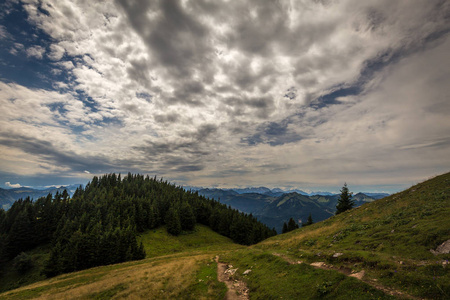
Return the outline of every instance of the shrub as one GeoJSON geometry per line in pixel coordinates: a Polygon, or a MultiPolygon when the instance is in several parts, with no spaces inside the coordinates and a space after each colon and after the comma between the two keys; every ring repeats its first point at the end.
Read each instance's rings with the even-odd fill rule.
{"type": "Polygon", "coordinates": [[[33,267],[33,263],[30,255],[26,254],[27,253],[21,252],[14,260],[14,266],[17,271],[21,274],[25,274],[28,271],[33,267]]]}

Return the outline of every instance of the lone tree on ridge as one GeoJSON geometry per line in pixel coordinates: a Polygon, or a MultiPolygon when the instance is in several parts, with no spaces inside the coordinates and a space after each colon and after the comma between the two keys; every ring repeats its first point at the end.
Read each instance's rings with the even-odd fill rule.
{"type": "Polygon", "coordinates": [[[352,194],[349,190],[346,183],[345,183],[341,190],[340,189],[341,192],[336,208],[337,209],[336,214],[337,215],[345,211],[349,210],[353,208],[355,204],[353,200],[352,199],[352,194]]]}

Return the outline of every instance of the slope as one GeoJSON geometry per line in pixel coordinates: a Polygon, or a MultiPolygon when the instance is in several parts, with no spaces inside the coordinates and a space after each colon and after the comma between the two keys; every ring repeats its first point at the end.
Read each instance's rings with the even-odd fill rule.
{"type": "Polygon", "coordinates": [[[226,290],[225,285],[217,281],[216,270],[217,266],[213,258],[223,253],[223,249],[231,250],[242,248],[242,246],[235,244],[229,239],[220,235],[203,225],[197,225],[194,232],[176,237],[169,235],[163,227],[145,232],[139,238],[143,243],[148,257],[144,260],[93,268],[86,270],[62,275],[0,294],[0,299],[29,299],[33,298],[52,299],[67,299],[80,298],[109,299],[113,297],[130,297],[148,299],[165,299],[169,298],[184,299],[222,299],[226,290]]]}
{"type": "Polygon", "coordinates": [[[295,261],[299,260],[307,262],[322,262],[333,266],[332,268],[358,272],[364,270],[366,280],[418,297],[437,299],[448,299],[450,295],[450,269],[448,265],[449,254],[434,255],[430,251],[450,239],[450,172],[416,185],[407,190],[356,208],[311,226],[266,240],[253,247],[266,251],[280,253],[295,261]]]}

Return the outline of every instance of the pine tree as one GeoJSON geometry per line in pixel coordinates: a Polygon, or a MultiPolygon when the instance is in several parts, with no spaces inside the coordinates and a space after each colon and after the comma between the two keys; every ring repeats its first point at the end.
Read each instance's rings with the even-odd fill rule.
{"type": "Polygon", "coordinates": [[[180,234],[182,230],[181,224],[178,212],[174,207],[171,207],[168,211],[165,219],[167,231],[169,234],[174,235],[176,236],[180,234]]]}
{"type": "Polygon", "coordinates": [[[180,213],[179,213],[182,230],[193,231],[196,223],[196,218],[192,209],[190,205],[186,202],[181,206],[180,213]]]}
{"type": "Polygon", "coordinates": [[[309,216],[307,220],[308,221],[302,224],[302,227],[308,226],[312,224],[313,224],[313,222],[311,214],[309,214],[309,216]]]}
{"type": "Polygon", "coordinates": [[[287,225],[287,230],[290,231],[294,230],[300,227],[298,225],[293,218],[290,218],[287,225]]]}
{"type": "Polygon", "coordinates": [[[285,221],[283,224],[282,233],[287,233],[288,231],[287,225],[285,221]]]}
{"type": "Polygon", "coordinates": [[[352,194],[349,190],[346,183],[345,183],[342,189],[340,190],[341,192],[336,208],[337,209],[336,214],[336,215],[353,208],[354,204],[354,202],[352,199],[352,194]]]}

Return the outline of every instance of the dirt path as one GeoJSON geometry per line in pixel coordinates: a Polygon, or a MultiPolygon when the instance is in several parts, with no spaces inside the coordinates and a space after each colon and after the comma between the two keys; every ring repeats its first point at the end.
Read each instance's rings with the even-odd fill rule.
{"type": "MultiPolygon", "coordinates": [[[[352,271],[350,268],[346,268],[344,267],[338,268],[331,265],[326,264],[323,262],[314,262],[310,264],[310,265],[316,268],[327,270],[333,270],[343,274],[347,276],[356,278],[364,282],[377,289],[382,291],[387,294],[398,297],[416,300],[423,300],[420,298],[406,294],[406,293],[386,287],[381,285],[375,280],[364,279],[365,271],[363,270],[359,272],[352,271]]],[[[277,253],[272,253],[272,254],[281,258],[288,262],[290,264],[302,264],[304,261],[294,260],[284,255],[277,253]]]]}
{"type": "Polygon", "coordinates": [[[228,289],[227,293],[225,297],[226,300],[239,300],[248,299],[248,289],[245,283],[241,281],[235,280],[231,277],[237,269],[233,269],[233,267],[223,263],[218,262],[220,257],[216,256],[217,268],[218,280],[225,283],[228,289]]]}

